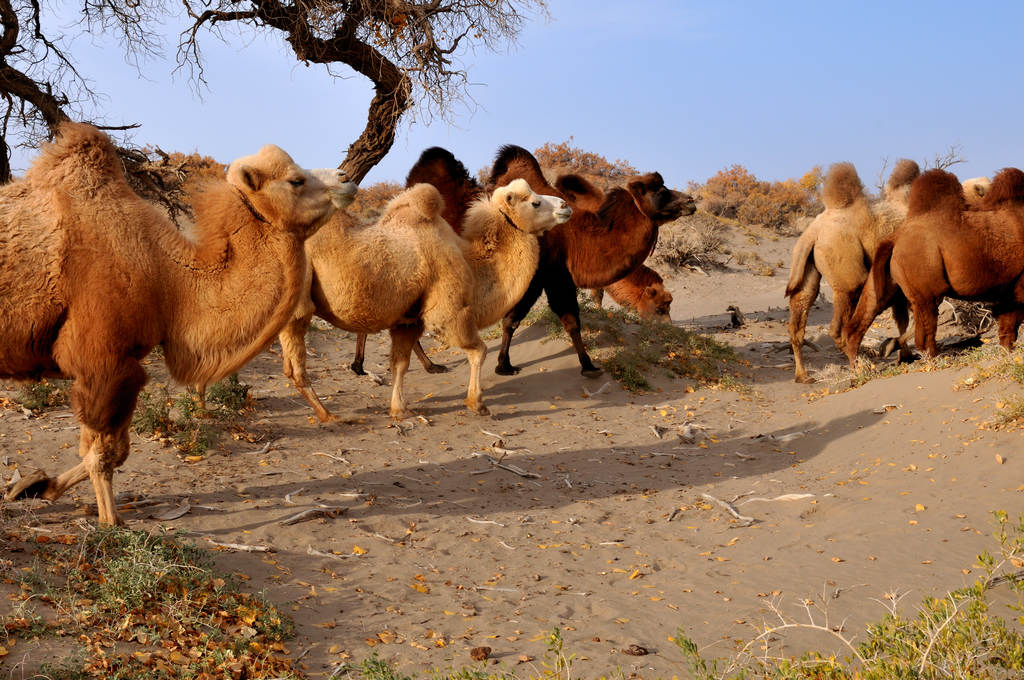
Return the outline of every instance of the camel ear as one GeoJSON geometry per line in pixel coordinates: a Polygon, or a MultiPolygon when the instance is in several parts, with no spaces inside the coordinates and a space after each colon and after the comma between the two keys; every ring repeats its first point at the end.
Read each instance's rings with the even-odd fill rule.
{"type": "Polygon", "coordinates": [[[505,203],[511,207],[515,205],[522,200],[523,197],[516,191],[508,191],[505,196],[505,203]]]}
{"type": "Polygon", "coordinates": [[[654,298],[657,294],[656,288],[648,286],[644,291],[644,295],[649,298],[654,298]]]}
{"type": "Polygon", "coordinates": [[[265,180],[263,173],[253,166],[245,165],[238,165],[230,168],[229,175],[229,180],[234,180],[235,183],[240,184],[254,191],[259,191],[265,180]]]}

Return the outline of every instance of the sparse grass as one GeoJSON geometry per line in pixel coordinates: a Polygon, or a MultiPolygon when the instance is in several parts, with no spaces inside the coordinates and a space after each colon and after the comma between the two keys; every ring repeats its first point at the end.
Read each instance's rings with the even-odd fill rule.
{"type": "Polygon", "coordinates": [[[218,443],[222,426],[238,415],[248,403],[249,386],[238,382],[236,375],[211,386],[208,390],[208,400],[220,407],[204,412],[199,406],[197,395],[187,392],[172,397],[166,386],[158,385],[155,391],[145,390],[141,392],[132,422],[133,427],[138,434],[159,439],[171,444],[186,456],[202,455],[218,443]]]}
{"type": "Polygon", "coordinates": [[[39,544],[33,568],[17,573],[23,606],[1,620],[8,639],[28,639],[42,633],[75,639],[83,644],[72,658],[49,664],[45,671],[50,678],[65,680],[81,678],[128,679],[300,677],[285,654],[284,642],[292,636],[292,622],[261,597],[241,591],[239,577],[216,571],[210,554],[170,536],[120,529],[101,529],[82,536],[66,535],[39,544]],[[47,613],[41,620],[30,609],[47,613]]]}
{"type": "Polygon", "coordinates": [[[237,412],[249,406],[249,394],[250,386],[239,381],[237,372],[207,388],[207,405],[212,404],[222,406],[232,412],[237,412]]]}
{"type": "Polygon", "coordinates": [[[1024,556],[1024,518],[1012,527],[1005,511],[994,512],[997,524],[998,556],[983,552],[977,560],[984,573],[974,584],[948,593],[945,597],[925,597],[915,616],[907,617],[898,610],[902,596],[893,591],[886,596],[887,612],[880,621],[868,626],[866,640],[857,644],[840,628],[831,627],[825,606],[803,601],[800,619],[785,613],[777,601],[767,604],[773,620],[759,628],[759,634],[730,659],[705,659],[696,644],[681,628],[673,639],[684,655],[693,677],[702,680],[735,680],[759,678],[774,680],[971,680],[1020,678],[1024,673],[1024,636],[1020,627],[993,613],[990,600],[995,588],[1006,583],[1018,600],[1011,608],[1020,611],[1024,587],[1019,570],[1024,556]],[[796,658],[779,656],[778,647],[789,630],[815,631],[847,652],[845,656],[813,650],[796,658]]]}
{"type": "MultiPolygon", "coordinates": [[[[736,389],[739,385],[737,372],[738,360],[731,347],[702,335],[665,323],[641,320],[634,315],[621,309],[600,309],[594,306],[588,297],[580,296],[580,306],[584,340],[596,359],[600,361],[613,377],[629,390],[638,392],[652,389],[651,377],[658,374],[668,377],[685,377],[707,385],[736,389]]],[[[546,323],[551,337],[567,337],[559,320],[548,311],[540,320],[546,323]]]]}
{"type": "Polygon", "coordinates": [[[25,408],[35,413],[39,413],[49,409],[65,406],[70,402],[69,392],[71,381],[59,379],[44,379],[37,382],[23,384],[14,398],[15,401],[25,408]]]}

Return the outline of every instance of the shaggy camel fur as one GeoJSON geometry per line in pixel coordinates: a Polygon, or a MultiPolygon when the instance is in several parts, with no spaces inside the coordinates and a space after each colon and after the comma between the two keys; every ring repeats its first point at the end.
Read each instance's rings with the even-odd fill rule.
{"type": "MultiPolygon", "coordinates": [[[[450,225],[457,234],[461,234],[466,213],[472,203],[483,196],[485,192],[460,161],[456,159],[452,153],[440,147],[430,147],[423,152],[406,177],[405,186],[409,188],[418,183],[428,183],[438,189],[444,199],[443,219],[450,225]]],[[[350,366],[352,371],[359,375],[365,375],[364,364],[366,334],[359,333],[357,337],[355,356],[350,366]]],[[[446,366],[434,363],[426,354],[418,340],[414,345],[413,350],[424,369],[431,373],[441,373],[449,371],[446,366]]]]}
{"type": "Polygon", "coordinates": [[[871,278],[846,329],[846,352],[851,364],[855,364],[859,344],[874,318],[892,300],[905,297],[914,313],[916,346],[930,358],[936,355],[937,306],[946,295],[966,300],[994,303],[1000,345],[1012,350],[1024,312],[1024,210],[1024,171],[1008,167],[995,176],[987,193],[977,208],[968,210],[962,186],[953,174],[940,170],[929,170],[912,184],[907,219],[899,231],[879,248],[872,263],[871,278]]]}
{"type": "Polygon", "coordinates": [[[500,148],[487,186],[501,186],[517,178],[526,179],[535,192],[565,198],[574,209],[573,217],[566,223],[541,236],[541,255],[537,271],[524,295],[502,320],[503,336],[495,372],[505,375],[517,374],[520,369],[510,363],[509,350],[513,334],[542,292],[546,293],[549,306],[560,319],[576,350],[583,376],[598,377],[603,371],[594,365],[587,352],[580,333],[580,318],[576,287],[600,288],[619,280],[641,265],[655,245],[660,225],[696,211],[695,201],[689,195],[666,188],[660,174],[652,173],[633,178],[623,187],[609,190],[597,210],[588,200],[579,197],[592,194],[583,179],[573,175],[563,176],[554,188],[547,182],[536,159],[523,147],[510,145],[500,148]],[[574,205],[574,196],[580,202],[574,205]]]}
{"type": "Polygon", "coordinates": [[[592,291],[595,303],[600,307],[603,299],[603,293],[607,292],[617,304],[623,307],[634,310],[641,319],[654,320],[670,324],[670,307],[674,297],[665,289],[662,277],[655,271],[645,265],[641,265],[625,277],[603,288],[592,291]]]}
{"type": "MultiPolygon", "coordinates": [[[[788,327],[795,364],[795,382],[812,383],[803,362],[802,350],[808,312],[818,294],[822,275],[833,290],[833,314],[829,332],[839,348],[843,348],[842,332],[868,276],[868,268],[880,242],[894,232],[906,214],[907,192],[911,183],[920,173],[918,164],[903,158],[896,165],[886,185],[882,200],[870,203],[854,167],[851,163],[837,163],[831,166],[825,178],[822,195],[825,208],[804,231],[793,248],[792,270],[786,287],[786,296],[790,298],[790,313],[788,327]]],[[[905,309],[899,308],[893,310],[902,337],[908,323],[905,309]]],[[[900,342],[901,358],[908,353],[905,343],[900,342]]]]}
{"type": "Polygon", "coordinates": [[[403,393],[404,378],[413,346],[426,328],[466,352],[471,370],[465,406],[480,414],[487,414],[480,385],[480,373],[487,350],[477,331],[501,318],[525,289],[538,263],[537,235],[566,220],[571,212],[564,201],[534,194],[524,180],[495,191],[490,199],[480,199],[470,206],[463,223],[463,239],[440,217],[444,202],[438,190],[430,184],[418,184],[394,198],[377,224],[361,228],[336,219],[307,243],[307,250],[314,270],[310,298],[300,305],[280,336],[284,359],[284,371],[323,422],[334,420],[310,386],[306,371],[304,334],[314,313],[343,330],[367,333],[389,330],[391,337],[391,366],[393,385],[390,413],[397,420],[410,415],[403,393]]]}
{"type": "Polygon", "coordinates": [[[53,143],[46,145],[23,179],[0,188],[0,339],[0,377],[27,379],[62,376],[73,380],[70,397],[82,430],[79,451],[83,461],[54,480],[37,471],[13,487],[6,497],[39,496],[53,501],[72,486],[89,478],[95,489],[100,523],[121,524],[114,502],[112,476],[129,454],[128,426],[146,374],[139,362],[160,343],[171,376],[184,383],[210,382],[236,370],[270,343],[299,300],[305,268],[303,242],[335,211],[331,189],[296,165],[281,149],[271,146],[231,164],[226,180],[214,181],[195,199],[195,240],[183,236],[160,209],[136,196],[125,180],[119,159],[108,137],[91,126],[66,122],[53,143]]]}
{"type": "Polygon", "coordinates": [[[962,182],[962,186],[965,198],[969,207],[979,207],[986,194],[991,186],[991,180],[986,177],[977,177],[966,180],[962,182]]]}

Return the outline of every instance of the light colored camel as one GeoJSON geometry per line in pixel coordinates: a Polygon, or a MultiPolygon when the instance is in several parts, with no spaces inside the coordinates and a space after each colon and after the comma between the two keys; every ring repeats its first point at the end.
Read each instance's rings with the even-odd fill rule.
{"type": "Polygon", "coordinates": [[[931,169],[914,182],[910,194],[910,206],[905,223],[893,237],[882,244],[872,263],[871,276],[853,316],[845,329],[847,356],[854,367],[861,339],[874,319],[891,301],[906,298],[914,314],[916,346],[930,358],[936,355],[937,306],[945,296],[974,301],[994,303],[1000,345],[1012,350],[1024,314],[1024,189],[1024,171],[1007,167],[996,174],[981,204],[969,208],[961,185],[951,173],[931,169]]]}
{"type": "Polygon", "coordinates": [[[962,182],[962,187],[965,199],[969,207],[979,207],[991,186],[991,180],[987,177],[977,177],[966,180],[962,182]]]}
{"type": "Polygon", "coordinates": [[[305,333],[314,314],[344,330],[366,334],[388,329],[392,340],[390,360],[393,382],[390,415],[398,420],[410,415],[402,388],[412,348],[425,329],[466,352],[471,370],[465,406],[478,414],[487,414],[480,385],[480,373],[487,350],[477,331],[501,318],[525,290],[537,266],[539,254],[537,235],[568,219],[571,211],[563,200],[533,193],[524,180],[495,191],[489,199],[480,199],[470,206],[463,223],[461,238],[441,217],[443,198],[431,184],[416,184],[391,201],[377,224],[359,227],[350,220],[334,219],[306,244],[312,267],[311,293],[280,334],[285,372],[323,423],[334,419],[311,387],[306,370],[305,333]]]}
{"type": "Polygon", "coordinates": [[[72,405],[82,428],[79,451],[82,461],[53,480],[38,470],[14,486],[6,497],[39,496],[53,501],[78,482],[92,480],[101,524],[121,524],[114,502],[112,476],[129,454],[128,427],[146,374],[140,362],[154,346],[161,343],[170,376],[185,383],[210,382],[232,372],[265,348],[291,315],[301,293],[305,261],[303,242],[335,212],[334,194],[326,185],[296,165],[284,151],[271,145],[232,164],[225,180],[212,181],[194,201],[196,218],[193,238],[182,235],[160,209],[138,197],[126,183],[118,156],[108,137],[91,126],[66,122],[53,143],[46,145],[24,178],[0,188],[0,378],[70,377],[72,405]]]}
{"type": "MultiPolygon", "coordinates": [[[[826,176],[822,194],[825,210],[815,218],[799,238],[793,249],[792,268],[785,293],[790,299],[789,331],[795,364],[795,382],[812,383],[803,362],[802,349],[808,312],[817,296],[823,275],[833,291],[833,313],[829,333],[839,348],[843,348],[843,326],[849,318],[866,281],[871,260],[882,240],[892,235],[906,215],[909,186],[920,173],[918,164],[903,158],[895,167],[886,185],[882,199],[872,203],[865,194],[863,186],[852,163],[837,163],[831,166],[826,176]]],[[[905,333],[908,320],[905,308],[893,309],[901,336],[905,333]]],[[[910,352],[904,342],[900,342],[901,358],[910,352]]]]}

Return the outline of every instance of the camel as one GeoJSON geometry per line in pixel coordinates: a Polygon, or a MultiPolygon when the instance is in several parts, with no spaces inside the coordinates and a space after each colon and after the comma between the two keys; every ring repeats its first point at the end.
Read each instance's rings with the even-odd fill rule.
{"type": "Polygon", "coordinates": [[[977,177],[963,181],[962,186],[965,198],[969,207],[979,207],[982,203],[983,199],[991,186],[991,180],[987,177],[977,177]]]}
{"type": "MultiPolygon", "coordinates": [[[[160,209],[137,196],[126,182],[116,150],[106,135],[85,123],[64,123],[53,143],[45,145],[24,178],[0,188],[0,291],[0,378],[70,377],[73,409],[81,427],[78,464],[52,480],[39,470],[18,482],[7,494],[7,500],[29,495],[54,500],[76,484],[90,478],[96,495],[100,523],[121,524],[113,493],[112,475],[129,454],[128,429],[138,394],[148,377],[139,362],[160,343],[171,377],[188,384],[213,381],[235,371],[268,345],[290,316],[301,291],[305,266],[303,243],[335,212],[334,191],[300,167],[282,150],[272,145],[232,163],[224,180],[213,180],[194,198],[195,226],[192,239],[182,234],[160,209]]],[[[354,195],[354,184],[344,190],[354,195]]]]}
{"type": "Polygon", "coordinates": [[[660,226],[681,216],[692,214],[696,209],[695,201],[688,194],[668,189],[659,173],[651,173],[630,179],[625,186],[609,190],[596,208],[593,201],[593,187],[576,175],[564,175],[552,187],[546,180],[537,160],[524,148],[509,144],[498,151],[487,186],[501,186],[517,178],[525,179],[537,193],[562,197],[573,207],[573,218],[541,236],[541,255],[537,271],[523,296],[502,320],[503,334],[495,372],[504,375],[515,375],[521,369],[511,364],[509,354],[513,334],[542,292],[546,293],[549,306],[560,319],[576,351],[583,376],[598,377],[604,372],[593,364],[582,340],[577,287],[601,288],[623,278],[643,263],[654,247],[660,226]]]}
{"type": "Polygon", "coordinates": [[[645,265],[641,265],[625,277],[603,288],[591,291],[593,298],[598,307],[602,305],[604,291],[608,293],[616,303],[625,308],[634,310],[641,319],[659,321],[663,323],[671,323],[670,307],[674,297],[665,289],[662,277],[655,271],[645,265]]]}
{"type": "MultiPolygon", "coordinates": [[[[821,194],[826,209],[817,216],[801,235],[793,249],[792,267],[785,294],[790,298],[789,332],[795,365],[795,382],[812,383],[803,362],[802,348],[808,313],[818,293],[822,276],[833,290],[833,313],[829,333],[840,349],[844,348],[842,331],[867,280],[869,265],[881,241],[891,235],[903,221],[907,207],[907,193],[911,183],[920,173],[917,163],[903,158],[898,162],[888,180],[881,200],[873,203],[868,200],[854,166],[849,163],[837,163],[829,167],[821,194]]],[[[909,322],[904,307],[896,307],[893,312],[902,338],[909,322]]],[[[901,359],[910,354],[905,342],[899,341],[901,359]]]]}
{"type": "Polygon", "coordinates": [[[302,302],[280,335],[285,372],[323,423],[336,419],[322,404],[307,379],[304,334],[314,314],[342,329],[365,334],[388,329],[392,341],[390,361],[394,381],[389,414],[397,420],[410,416],[402,388],[412,348],[426,328],[466,352],[471,370],[465,406],[480,415],[489,414],[482,397],[480,373],[487,350],[477,330],[498,321],[522,294],[533,275],[539,257],[537,235],[567,220],[572,212],[563,200],[535,194],[524,180],[495,191],[489,199],[478,199],[467,210],[461,238],[441,217],[444,201],[437,189],[428,183],[415,184],[391,201],[378,223],[360,228],[340,218],[331,222],[306,244],[313,271],[310,297],[302,302]]]}
{"type": "Polygon", "coordinates": [[[1012,350],[1024,312],[1024,212],[1024,172],[1016,168],[1006,168],[997,173],[978,207],[969,209],[962,186],[951,173],[936,169],[925,172],[911,187],[906,221],[895,235],[880,246],[872,262],[871,277],[853,315],[845,328],[847,358],[854,367],[860,342],[875,317],[887,304],[905,298],[914,313],[916,346],[931,359],[936,355],[937,307],[946,295],[966,300],[994,303],[1000,345],[1012,350]]]}
{"type": "MultiPolygon", "coordinates": [[[[409,188],[418,183],[429,183],[436,187],[444,199],[445,204],[441,216],[457,234],[461,234],[464,219],[470,205],[484,195],[484,190],[470,174],[463,164],[449,151],[440,147],[430,147],[422,152],[420,156],[407,175],[404,187],[409,188]]],[[[366,334],[360,333],[357,337],[355,354],[350,368],[356,374],[365,375],[364,365],[366,334]]],[[[442,373],[448,370],[446,366],[433,362],[426,354],[418,340],[412,348],[424,369],[431,373],[442,373]]]]}

